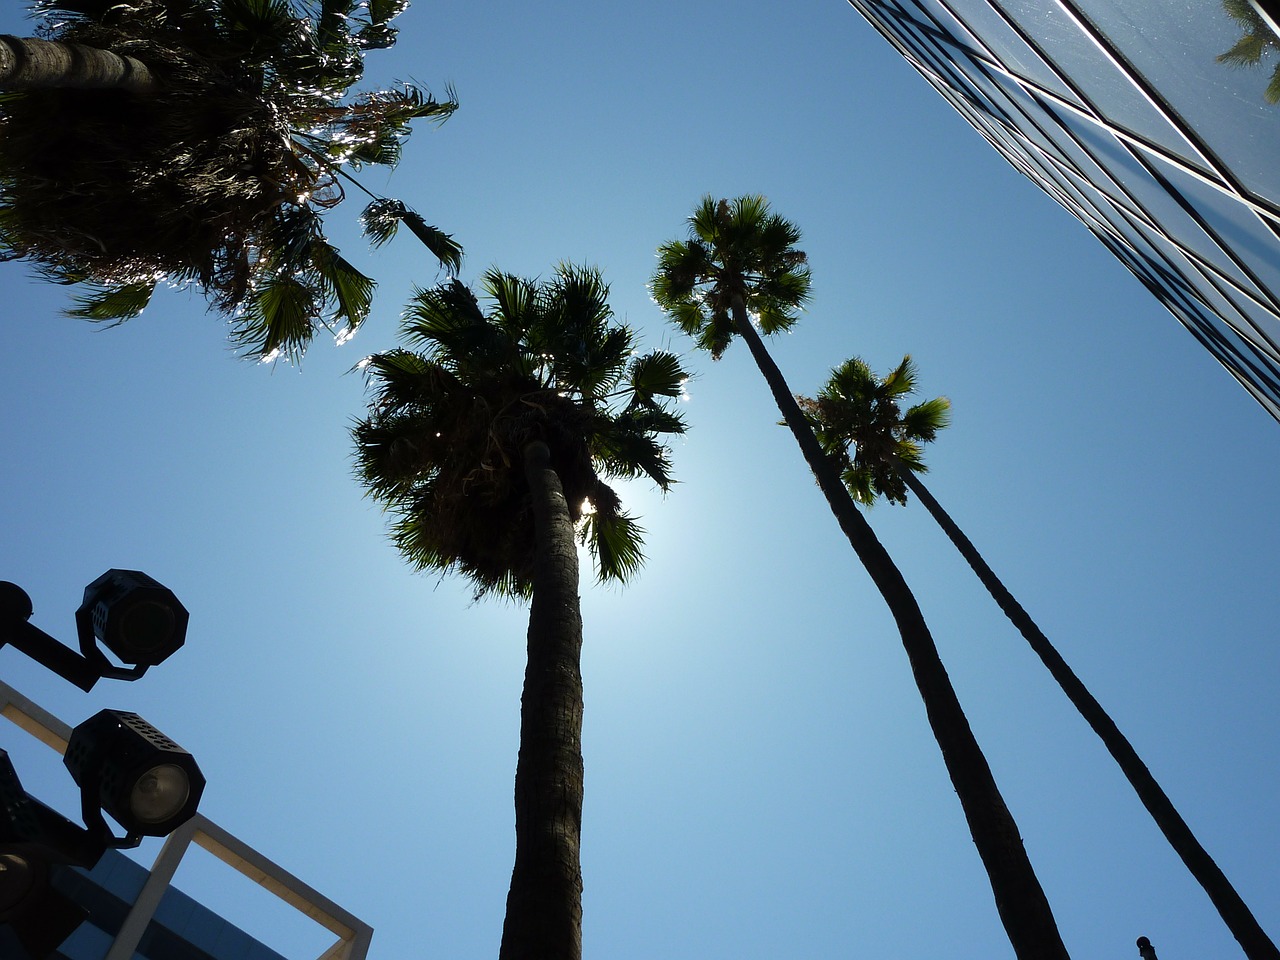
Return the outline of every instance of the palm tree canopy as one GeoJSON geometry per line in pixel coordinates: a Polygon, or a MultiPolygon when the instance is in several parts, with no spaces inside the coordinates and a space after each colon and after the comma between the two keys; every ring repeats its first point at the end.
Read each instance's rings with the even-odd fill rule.
{"type": "Polygon", "coordinates": [[[354,428],[358,472],[369,493],[393,512],[392,540],[417,568],[461,572],[475,583],[478,593],[527,594],[532,571],[534,531],[522,458],[526,444],[545,441],[564,489],[570,516],[595,559],[599,579],[625,581],[642,563],[642,531],[605,479],[648,477],[665,492],[674,483],[667,439],[686,430],[682,417],[670,409],[688,377],[676,355],[659,351],[638,355],[633,331],[615,322],[607,302],[608,288],[596,269],[560,265],[552,279],[542,283],[491,270],[482,278],[487,307],[460,281],[417,292],[406,313],[403,334],[410,347],[374,356],[366,362],[373,395],[369,416],[354,428]]]}
{"type": "Polygon", "coordinates": [[[771,211],[765,198],[756,194],[718,201],[707,195],[689,219],[689,238],[663,244],[658,251],[659,265],[650,285],[655,301],[681,329],[718,360],[736,333],[732,306],[737,299],[766,335],[789,329],[808,297],[811,278],[805,254],[794,247],[801,237],[797,227],[771,211]]]}
{"type": "MultiPolygon", "coordinates": [[[[158,283],[199,285],[231,322],[232,337],[249,356],[299,355],[321,325],[341,333],[354,329],[368,314],[374,282],[354,268],[324,236],[321,213],[343,199],[342,178],[366,164],[395,166],[414,118],[446,119],[458,105],[452,95],[442,102],[412,85],[347,96],[362,74],[365,52],[394,44],[393,21],[406,0],[41,0],[33,5],[42,37],[123,53],[144,63],[157,79],[155,91],[45,87],[0,93],[0,259],[26,259],[56,282],[87,285],[71,314],[93,320],[125,320],[143,310],[158,283]]],[[[375,243],[387,241],[400,222],[409,227],[451,273],[459,265],[461,248],[402,204],[380,198],[365,211],[365,227],[375,243]]]]}
{"type": "Polygon", "coordinates": [[[835,368],[816,398],[798,398],[824,450],[841,462],[843,482],[857,502],[870,506],[880,495],[897,504],[907,503],[907,488],[899,472],[900,467],[918,473],[928,472],[923,459],[923,444],[931,442],[949,422],[950,401],[941,397],[919,403],[902,412],[901,402],[916,391],[916,369],[909,355],[884,378],[878,378],[864,361],[855,357],[835,368]]]}

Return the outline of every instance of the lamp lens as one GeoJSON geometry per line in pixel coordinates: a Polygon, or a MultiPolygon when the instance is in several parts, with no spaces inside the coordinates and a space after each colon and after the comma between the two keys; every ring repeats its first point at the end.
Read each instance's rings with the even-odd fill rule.
{"type": "Polygon", "coordinates": [[[35,867],[21,856],[13,853],[2,853],[0,857],[0,913],[7,912],[22,902],[35,886],[37,877],[35,867]]]}
{"type": "Polygon", "coordinates": [[[175,764],[161,764],[145,772],[135,783],[130,793],[129,810],[138,821],[148,824],[162,823],[176,815],[185,805],[190,793],[190,784],[187,772],[175,764]]]}
{"type": "Polygon", "coordinates": [[[130,649],[139,652],[151,652],[163,648],[171,642],[175,628],[175,618],[173,612],[167,605],[152,601],[143,601],[127,609],[121,618],[120,637],[130,649]]]}

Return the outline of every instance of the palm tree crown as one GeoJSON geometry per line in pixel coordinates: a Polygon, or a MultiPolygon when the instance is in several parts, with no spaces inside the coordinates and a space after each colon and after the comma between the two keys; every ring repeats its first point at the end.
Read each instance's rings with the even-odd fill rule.
{"type": "Polygon", "coordinates": [[[718,360],[736,333],[733,304],[738,301],[766,335],[785,330],[795,323],[798,311],[808,299],[810,279],[806,255],[794,247],[801,237],[797,227],[771,211],[764,196],[753,195],[718,201],[707,195],[689,219],[689,239],[665,242],[658,250],[659,266],[650,285],[655,300],[678,326],[718,360]]]}
{"type": "MultiPolygon", "coordinates": [[[[40,34],[51,40],[116,52],[143,63],[155,79],[151,90],[27,85],[0,95],[0,258],[29,260],[54,281],[88,285],[72,314],[94,320],[123,320],[142,311],[158,283],[202,286],[214,307],[231,317],[232,338],[250,355],[300,354],[321,324],[339,332],[353,330],[368,314],[374,282],[355,269],[324,236],[321,215],[344,196],[340,179],[367,164],[395,166],[413,118],[446,119],[458,105],[452,96],[441,102],[413,86],[347,96],[362,74],[364,53],[394,44],[392,21],[408,4],[403,0],[39,0],[40,34]]],[[[362,218],[375,244],[389,239],[399,222],[408,226],[451,271],[459,265],[460,247],[402,204],[378,197],[362,218]]]]}
{"type": "Polygon", "coordinates": [[[371,415],[354,429],[359,474],[371,494],[394,511],[393,539],[417,568],[463,572],[482,593],[527,594],[531,581],[534,535],[523,464],[525,446],[536,439],[545,442],[563,486],[570,516],[594,556],[600,579],[626,580],[641,564],[642,531],[605,479],[648,477],[665,492],[673,482],[666,438],[685,432],[684,420],[669,408],[688,378],[675,354],[657,351],[637,356],[633,331],[612,321],[606,286],[597,270],[564,265],[544,284],[491,270],[482,279],[490,304],[486,312],[468,286],[456,281],[416,294],[405,319],[405,337],[422,352],[401,349],[369,358],[367,370],[375,389],[371,415]]]}
{"type": "Polygon", "coordinates": [[[834,370],[816,399],[800,398],[800,404],[809,417],[824,451],[837,459],[842,468],[842,479],[857,502],[869,506],[880,496],[900,505],[907,503],[907,488],[899,469],[918,473],[928,472],[923,459],[923,444],[932,442],[949,421],[950,401],[943,397],[928,400],[902,411],[901,402],[916,391],[916,369],[909,355],[884,378],[878,378],[863,360],[853,357],[834,370]]]}

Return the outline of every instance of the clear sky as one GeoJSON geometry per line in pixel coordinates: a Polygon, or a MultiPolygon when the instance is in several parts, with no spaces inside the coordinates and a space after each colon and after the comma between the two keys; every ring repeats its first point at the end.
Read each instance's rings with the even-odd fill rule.
{"type": "MultiPolygon", "coordinates": [[[[929,451],[929,484],[1126,733],[1267,929],[1280,936],[1280,841],[1275,479],[1280,462],[1280,429],[1086,230],[1004,162],[842,0],[528,4],[416,2],[400,20],[400,45],[369,60],[369,80],[455,84],[463,107],[445,126],[416,133],[396,174],[371,185],[405,199],[467,247],[466,281],[491,267],[538,276],[562,260],[599,264],[612,285],[614,309],[653,346],[690,347],[662,318],[645,291],[658,243],[680,235],[699,197],[760,193],[802,229],[815,280],[809,313],[771,348],[795,391],[813,393],[829,368],[856,353],[882,372],[910,351],[927,394],[951,397],[955,423],[929,451]]],[[[6,345],[0,356],[4,546],[0,574],[29,590],[39,626],[68,639],[83,586],[109,567],[143,569],[171,587],[192,612],[188,647],[139,682],[82,693],[6,649],[0,676],[74,724],[106,705],[135,710],[195,753],[209,780],[202,811],[375,927],[372,958],[490,958],[496,954],[513,854],[513,785],[526,611],[471,599],[465,583],[411,574],[385,539],[384,519],[351,477],[349,426],[365,409],[358,359],[392,345],[409,288],[438,278],[409,236],[373,254],[355,234],[358,197],[328,215],[335,241],[381,283],[372,318],[351,343],[316,342],[300,368],[238,362],[197,295],[167,294],[129,324],[102,330],[60,316],[68,291],[43,285],[21,264],[0,265],[6,345]]],[[[583,585],[586,791],[583,843],[585,956],[613,960],[1012,957],[888,612],[833,523],[743,346],[716,363],[694,355],[688,435],[674,450],[679,485],[665,500],[641,484],[627,490],[648,531],[648,567],[627,591],[583,585]]],[[[1095,739],[920,506],[874,508],[869,518],[914,589],[1076,958],[1135,958],[1134,939],[1148,935],[1164,960],[1238,957],[1234,942],[1095,739]]],[[[326,939],[198,852],[176,881],[290,957],[318,956],[326,939]]],[[[9,733],[27,788],[76,810],[54,754],[20,751],[9,733]]],[[[19,4],[4,5],[0,32],[28,33],[19,4]]]]}

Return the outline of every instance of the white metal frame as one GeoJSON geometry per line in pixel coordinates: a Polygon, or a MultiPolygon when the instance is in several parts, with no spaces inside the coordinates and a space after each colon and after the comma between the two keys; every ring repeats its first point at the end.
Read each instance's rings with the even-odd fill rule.
{"type": "MultiPolygon", "coordinates": [[[[104,960],[130,960],[187,850],[193,842],[337,936],[337,940],[316,960],[366,960],[374,929],[362,921],[200,813],[168,836],[150,869],[150,874],[104,960]]],[[[60,754],[64,753],[73,728],[0,680],[0,714],[60,754]]]]}

